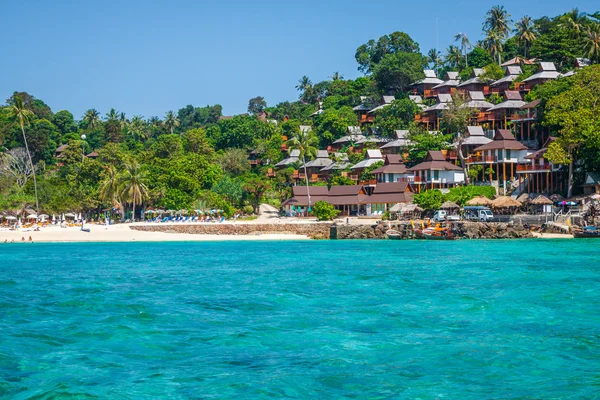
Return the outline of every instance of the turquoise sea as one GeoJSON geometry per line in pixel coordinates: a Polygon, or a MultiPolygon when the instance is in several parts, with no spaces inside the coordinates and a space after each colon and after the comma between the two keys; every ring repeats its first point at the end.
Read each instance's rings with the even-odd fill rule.
{"type": "Polygon", "coordinates": [[[275,398],[316,399],[335,398],[390,399],[600,399],[600,240],[516,240],[439,242],[415,241],[344,241],[74,244],[0,244],[0,396],[13,399],[105,398],[126,399],[252,399],[275,398]]]}

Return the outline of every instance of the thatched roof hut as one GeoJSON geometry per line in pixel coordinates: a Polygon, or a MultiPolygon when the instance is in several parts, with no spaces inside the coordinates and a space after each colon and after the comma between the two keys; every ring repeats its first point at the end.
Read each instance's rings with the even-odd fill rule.
{"type": "Polygon", "coordinates": [[[550,196],[550,199],[554,202],[564,201],[563,200],[565,199],[559,194],[554,194],[550,196]]]}
{"type": "Polygon", "coordinates": [[[478,196],[474,198],[468,201],[467,201],[466,205],[471,206],[491,206],[493,201],[484,196],[478,196]]]}
{"type": "Polygon", "coordinates": [[[500,196],[498,197],[492,201],[492,206],[495,208],[505,208],[518,207],[523,206],[521,202],[508,196],[500,196]]]}
{"type": "Polygon", "coordinates": [[[540,195],[534,199],[531,203],[533,205],[551,205],[555,203],[544,195],[540,195]]]}
{"type": "Polygon", "coordinates": [[[459,205],[455,203],[450,201],[445,201],[440,207],[440,209],[445,209],[456,210],[460,209],[460,207],[459,205]]]}
{"type": "Polygon", "coordinates": [[[524,193],[517,197],[517,201],[518,201],[525,204],[531,202],[531,198],[529,194],[528,193],[524,193]]]}
{"type": "Polygon", "coordinates": [[[389,211],[393,213],[403,214],[414,213],[418,213],[423,212],[423,209],[416,204],[412,203],[398,203],[391,207],[389,211]]]}

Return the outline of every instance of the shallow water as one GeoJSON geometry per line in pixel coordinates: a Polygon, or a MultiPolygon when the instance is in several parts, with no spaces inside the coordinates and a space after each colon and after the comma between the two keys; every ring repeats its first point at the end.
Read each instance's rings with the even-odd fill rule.
{"type": "Polygon", "coordinates": [[[248,399],[273,398],[411,398],[430,399],[555,398],[600,398],[600,267],[597,259],[600,242],[583,240],[419,242],[415,241],[354,241],[72,244],[0,244],[0,396],[17,399],[82,398],[225,398],[248,399]]]}

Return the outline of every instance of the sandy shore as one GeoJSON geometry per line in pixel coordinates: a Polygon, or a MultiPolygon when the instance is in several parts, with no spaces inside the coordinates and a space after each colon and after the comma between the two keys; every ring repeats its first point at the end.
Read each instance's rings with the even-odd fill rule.
{"type": "Polygon", "coordinates": [[[138,231],[130,229],[130,224],[122,224],[107,226],[90,224],[85,226],[90,229],[90,233],[82,232],[79,227],[62,228],[58,227],[46,227],[37,232],[30,229],[23,229],[18,231],[0,230],[0,243],[7,241],[21,242],[23,237],[27,242],[30,236],[34,242],[128,242],[135,241],[146,242],[169,241],[207,241],[280,240],[298,240],[309,239],[304,235],[284,234],[238,235],[209,235],[138,231]]]}

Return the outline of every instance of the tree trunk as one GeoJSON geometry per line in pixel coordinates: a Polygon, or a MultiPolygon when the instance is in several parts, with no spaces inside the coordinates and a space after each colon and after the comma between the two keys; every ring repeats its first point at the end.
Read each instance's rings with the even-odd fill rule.
{"type": "Polygon", "coordinates": [[[305,158],[304,154],[303,156],[303,166],[305,174],[305,180],[306,184],[308,201],[307,212],[307,217],[308,215],[308,208],[310,208],[311,204],[309,188],[307,172],[305,158]]]}
{"type": "Polygon", "coordinates": [[[122,223],[125,219],[125,207],[123,203],[119,202],[118,203],[118,204],[120,212],[120,219],[122,223]]]}
{"type": "Polygon", "coordinates": [[[501,54],[502,53],[498,52],[498,65],[501,65],[501,54]]]}
{"type": "Polygon", "coordinates": [[[573,176],[574,162],[574,161],[571,155],[571,160],[569,164],[568,186],[567,191],[567,198],[570,198],[572,195],[573,176]]]}
{"type": "Polygon", "coordinates": [[[464,180],[467,187],[470,183],[469,170],[464,155],[462,151],[462,140],[461,138],[457,144],[457,148],[458,154],[465,177],[464,180]]]}
{"type": "Polygon", "coordinates": [[[132,222],[135,222],[135,205],[136,207],[135,201],[135,197],[133,202],[132,209],[132,222]]]}
{"type": "Polygon", "coordinates": [[[23,124],[21,124],[21,128],[26,149],[26,150],[32,171],[34,183],[34,189],[36,204],[36,213],[40,214],[39,213],[39,203],[38,199],[37,186],[36,173],[34,165],[32,161],[32,158],[28,147],[28,143],[26,137],[23,124]]]}

